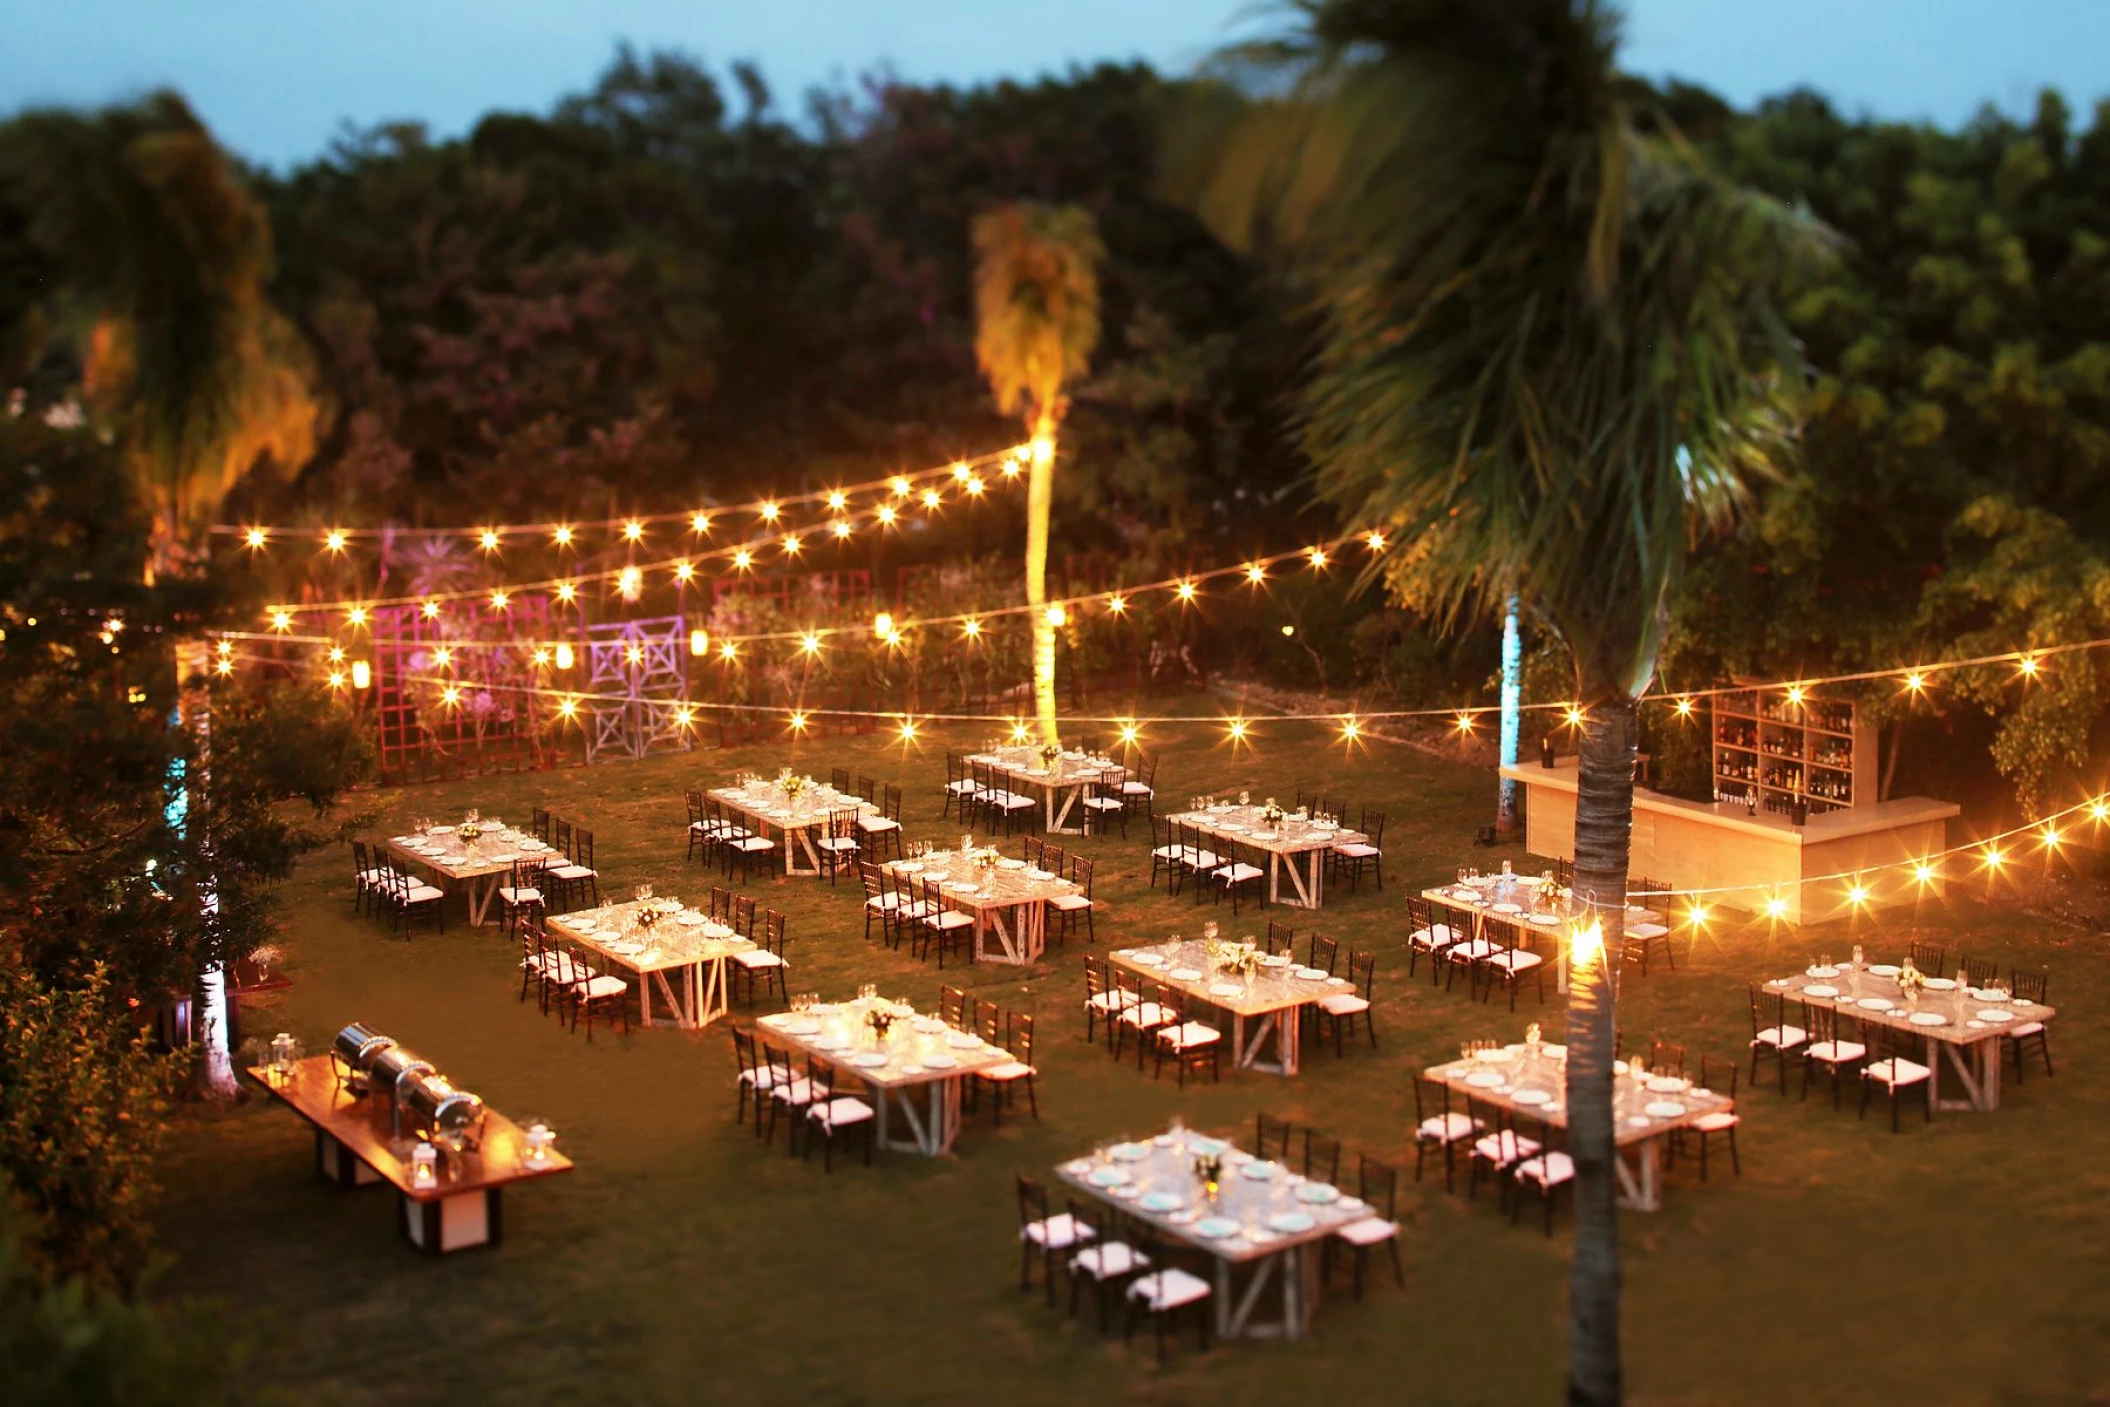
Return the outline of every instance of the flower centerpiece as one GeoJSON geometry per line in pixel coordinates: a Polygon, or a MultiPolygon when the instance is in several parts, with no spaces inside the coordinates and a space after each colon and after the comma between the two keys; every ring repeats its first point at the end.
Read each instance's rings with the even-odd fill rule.
{"type": "Polygon", "coordinates": [[[1270,828],[1279,828],[1285,820],[1285,813],[1274,797],[1268,797],[1262,809],[1261,818],[1264,825],[1270,828]]]}
{"type": "Polygon", "coordinates": [[[895,1018],[895,1013],[889,1004],[877,1004],[866,1014],[865,1024],[873,1031],[877,1042],[885,1042],[895,1018]]]}
{"type": "Polygon", "coordinates": [[[1041,745],[1039,753],[1044,768],[1051,771],[1055,769],[1060,756],[1060,750],[1058,746],[1051,743],[1041,745]]]}
{"type": "Polygon", "coordinates": [[[1258,958],[1256,945],[1251,936],[1239,941],[1223,941],[1205,938],[1205,944],[1213,969],[1226,974],[1250,979],[1257,972],[1258,958]]]}
{"type": "Polygon", "coordinates": [[[979,873],[986,874],[996,869],[999,858],[999,852],[994,846],[975,850],[971,854],[972,867],[979,873]]]}
{"type": "Polygon", "coordinates": [[[457,837],[466,848],[477,844],[481,836],[480,820],[475,812],[471,812],[456,828],[457,837]]]}
{"type": "Polygon", "coordinates": [[[1204,1196],[1212,1205],[1217,1201],[1220,1191],[1223,1163],[1221,1156],[1213,1154],[1196,1157],[1193,1162],[1193,1173],[1202,1186],[1204,1196]]]}
{"type": "Polygon", "coordinates": [[[807,779],[794,773],[788,766],[781,769],[776,779],[777,786],[789,801],[796,802],[806,785],[807,779]]]}
{"type": "Polygon", "coordinates": [[[1909,956],[1903,964],[1896,979],[1904,996],[1908,1002],[1916,1002],[1924,988],[1926,978],[1909,956]]]}

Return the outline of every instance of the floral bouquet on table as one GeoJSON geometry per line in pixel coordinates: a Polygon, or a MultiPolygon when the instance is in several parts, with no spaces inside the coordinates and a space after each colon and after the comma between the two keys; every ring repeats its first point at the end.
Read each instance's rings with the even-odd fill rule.
{"type": "Polygon", "coordinates": [[[1240,941],[1230,941],[1207,938],[1205,944],[1212,966],[1216,971],[1230,975],[1249,978],[1254,975],[1258,965],[1258,954],[1254,940],[1249,937],[1240,941]]]}
{"type": "Polygon", "coordinates": [[[480,813],[472,809],[456,829],[456,834],[465,847],[474,846],[482,835],[480,813]]]}
{"type": "Polygon", "coordinates": [[[896,1013],[889,1003],[878,1003],[866,1014],[865,1023],[873,1031],[877,1041],[884,1042],[888,1039],[890,1030],[896,1018],[896,1013]]]}
{"type": "Polygon", "coordinates": [[[1267,797],[1260,816],[1264,825],[1270,828],[1279,828],[1286,818],[1285,812],[1273,797],[1267,797]]]}
{"type": "Polygon", "coordinates": [[[1222,1156],[1213,1154],[1195,1157],[1192,1167],[1194,1175],[1201,1184],[1205,1198],[1213,1204],[1219,1195],[1223,1168],[1222,1156]]]}
{"type": "Polygon", "coordinates": [[[781,769],[776,779],[777,785],[789,801],[795,802],[805,788],[807,779],[797,775],[788,766],[781,769]]]}
{"type": "Polygon", "coordinates": [[[971,856],[973,868],[979,873],[986,874],[995,870],[1000,854],[993,846],[973,851],[971,856]]]}
{"type": "Polygon", "coordinates": [[[1040,746],[1039,755],[1045,769],[1053,771],[1060,757],[1060,750],[1057,745],[1051,743],[1040,746]]]}
{"type": "Polygon", "coordinates": [[[1925,974],[1920,971],[1909,956],[1902,965],[1896,979],[1905,998],[1909,1001],[1916,1001],[1923,991],[1926,980],[1925,974]]]}

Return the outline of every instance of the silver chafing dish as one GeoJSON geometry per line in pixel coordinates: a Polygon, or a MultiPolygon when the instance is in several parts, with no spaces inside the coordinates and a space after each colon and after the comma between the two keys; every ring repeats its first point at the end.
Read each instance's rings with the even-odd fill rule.
{"type": "Polygon", "coordinates": [[[402,1129],[401,1093],[412,1076],[436,1074],[436,1066],[399,1045],[393,1045],[376,1053],[368,1066],[373,1114],[377,1120],[385,1112],[388,1117],[391,1135],[400,1136],[402,1129]]]}
{"type": "Polygon", "coordinates": [[[330,1051],[333,1070],[343,1088],[356,1098],[368,1093],[371,1064],[382,1052],[397,1045],[394,1040],[376,1032],[362,1023],[354,1022],[338,1032],[332,1041],[330,1051]]]}
{"type": "Polygon", "coordinates": [[[406,1071],[395,1088],[399,1123],[415,1136],[459,1150],[475,1148],[479,1142],[484,1116],[484,1104],[478,1096],[455,1087],[445,1076],[430,1071],[419,1073],[406,1071]]]}

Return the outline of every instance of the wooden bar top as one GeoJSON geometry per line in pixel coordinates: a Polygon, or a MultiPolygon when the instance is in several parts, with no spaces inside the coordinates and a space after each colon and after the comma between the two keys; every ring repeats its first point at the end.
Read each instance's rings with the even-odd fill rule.
{"type": "MultiPolygon", "coordinates": [[[[1956,804],[1923,797],[1911,797],[1811,814],[1804,826],[1795,826],[1790,817],[1768,812],[1749,813],[1743,804],[1705,802],[1670,796],[1637,786],[1634,792],[1635,809],[1741,832],[1784,845],[1806,846],[1956,817],[1962,809],[1956,804]]],[[[1501,777],[1531,786],[1548,787],[1573,795],[1578,789],[1578,771],[1573,758],[1562,758],[1552,770],[1538,766],[1504,765],[1499,770],[1501,777]]]]}
{"type": "Polygon", "coordinates": [[[290,1075],[281,1080],[266,1067],[250,1067],[247,1073],[301,1116],[337,1140],[408,1197],[420,1201],[436,1200],[572,1170],[572,1161],[552,1149],[539,1165],[526,1162],[525,1130],[486,1107],[480,1151],[461,1157],[459,1177],[449,1181],[445,1175],[443,1154],[441,1179],[429,1188],[413,1186],[410,1153],[414,1141],[395,1142],[371,1112],[372,1097],[354,1098],[341,1088],[327,1054],[297,1061],[290,1075]]]}

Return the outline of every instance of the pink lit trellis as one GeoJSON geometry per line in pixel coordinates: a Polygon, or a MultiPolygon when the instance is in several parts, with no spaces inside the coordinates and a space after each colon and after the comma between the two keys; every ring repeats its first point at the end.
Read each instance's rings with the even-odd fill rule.
{"type": "Polygon", "coordinates": [[[585,632],[587,676],[580,717],[586,731],[586,761],[591,764],[605,754],[642,758],[652,751],[689,746],[689,735],[681,722],[689,696],[686,668],[687,617],[677,615],[589,625],[585,632]]]}
{"type": "Polygon", "coordinates": [[[513,687],[533,676],[532,643],[549,636],[551,603],[541,595],[512,597],[504,609],[455,610],[432,617],[409,605],[377,608],[372,616],[375,716],[383,782],[395,782],[440,772],[544,765],[541,708],[535,694],[513,687]],[[452,680],[454,699],[449,703],[442,677],[452,680]],[[502,648],[483,648],[488,642],[502,642],[502,648]],[[478,642],[478,648],[460,648],[466,642],[478,642]],[[451,652],[443,666],[440,651],[451,652]]]}

